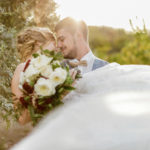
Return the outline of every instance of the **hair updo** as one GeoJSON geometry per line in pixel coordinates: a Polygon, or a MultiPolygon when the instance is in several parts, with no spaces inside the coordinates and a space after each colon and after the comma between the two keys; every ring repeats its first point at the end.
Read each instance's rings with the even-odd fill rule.
{"type": "Polygon", "coordinates": [[[35,47],[38,46],[39,44],[39,49],[41,45],[42,46],[43,46],[49,41],[55,41],[56,39],[53,33],[47,28],[33,27],[29,27],[31,28],[28,28],[20,32],[17,37],[17,49],[20,55],[21,59],[22,62],[26,61],[27,57],[31,56],[35,51],[35,47]],[[38,43],[38,45],[36,44],[38,43]]]}

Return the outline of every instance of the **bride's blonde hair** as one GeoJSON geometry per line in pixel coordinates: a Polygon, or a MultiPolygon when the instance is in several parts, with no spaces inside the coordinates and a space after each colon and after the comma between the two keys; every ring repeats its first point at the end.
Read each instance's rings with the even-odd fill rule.
{"type": "Polygon", "coordinates": [[[33,27],[29,27],[31,28],[28,28],[20,32],[17,37],[17,49],[20,55],[21,59],[22,62],[26,61],[27,58],[32,55],[35,51],[35,46],[39,46],[37,44],[37,42],[40,43],[39,48],[40,50],[40,46],[44,46],[48,41],[55,41],[56,39],[53,33],[47,28],[33,27]]]}

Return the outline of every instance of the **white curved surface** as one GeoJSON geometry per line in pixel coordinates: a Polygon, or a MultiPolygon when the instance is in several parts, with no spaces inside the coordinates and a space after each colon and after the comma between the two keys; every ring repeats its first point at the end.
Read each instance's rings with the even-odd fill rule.
{"type": "Polygon", "coordinates": [[[116,63],[112,63],[104,67],[84,75],[84,76],[77,84],[77,90],[69,94],[64,100],[65,104],[56,109],[48,115],[30,135],[15,146],[12,150],[78,150],[146,150],[150,149],[150,86],[150,67],[145,65],[126,65],[122,66],[116,63]]]}

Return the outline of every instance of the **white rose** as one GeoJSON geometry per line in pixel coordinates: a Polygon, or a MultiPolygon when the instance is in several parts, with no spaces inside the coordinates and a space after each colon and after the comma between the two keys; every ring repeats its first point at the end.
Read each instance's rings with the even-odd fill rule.
{"type": "Polygon", "coordinates": [[[44,65],[42,69],[41,67],[41,75],[49,78],[51,74],[53,71],[52,67],[50,65],[46,65],[45,67],[44,65]]]}
{"type": "Polygon", "coordinates": [[[35,78],[39,75],[40,71],[33,67],[34,66],[30,64],[24,73],[25,80],[28,82],[33,81],[31,80],[37,79],[35,78]]]}
{"type": "Polygon", "coordinates": [[[25,80],[24,72],[21,72],[20,75],[19,84],[19,88],[22,89],[23,89],[22,85],[24,84],[25,80]]]}
{"type": "Polygon", "coordinates": [[[63,83],[66,79],[67,75],[67,71],[61,68],[56,68],[54,72],[51,74],[50,78],[53,82],[55,86],[56,86],[63,83]]]}
{"type": "Polygon", "coordinates": [[[44,66],[49,64],[52,60],[53,58],[52,57],[48,57],[44,55],[39,55],[38,57],[31,59],[31,64],[36,68],[39,70],[44,66]]]}
{"type": "Polygon", "coordinates": [[[34,89],[37,94],[37,95],[44,96],[50,96],[54,94],[55,94],[56,90],[55,92],[55,88],[50,80],[42,78],[40,78],[37,82],[34,87],[34,89]]]}

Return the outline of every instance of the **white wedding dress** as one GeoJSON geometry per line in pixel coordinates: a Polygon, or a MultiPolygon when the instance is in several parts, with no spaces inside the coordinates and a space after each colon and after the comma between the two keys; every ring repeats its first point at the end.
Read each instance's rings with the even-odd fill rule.
{"type": "Polygon", "coordinates": [[[48,114],[44,120],[40,123],[30,135],[12,148],[12,150],[82,150],[146,150],[150,149],[150,79],[150,66],[144,65],[120,65],[116,63],[112,63],[87,74],[85,74],[76,85],[77,89],[64,98],[64,105],[62,105],[48,114]]]}

